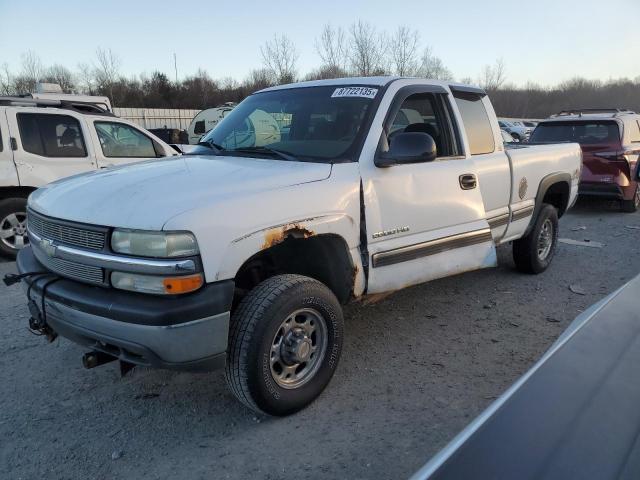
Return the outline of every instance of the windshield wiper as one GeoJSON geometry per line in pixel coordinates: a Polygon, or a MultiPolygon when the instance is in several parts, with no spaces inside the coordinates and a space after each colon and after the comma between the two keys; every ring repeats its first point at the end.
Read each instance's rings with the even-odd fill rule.
{"type": "Polygon", "coordinates": [[[287,152],[263,146],[257,146],[253,147],[238,148],[228,151],[232,152],[247,153],[256,153],[271,154],[280,158],[284,160],[291,161],[301,161],[300,159],[287,152]]]}
{"type": "Polygon", "coordinates": [[[198,141],[197,145],[206,147],[212,150],[217,154],[225,150],[223,147],[213,142],[205,141],[198,141]]]}

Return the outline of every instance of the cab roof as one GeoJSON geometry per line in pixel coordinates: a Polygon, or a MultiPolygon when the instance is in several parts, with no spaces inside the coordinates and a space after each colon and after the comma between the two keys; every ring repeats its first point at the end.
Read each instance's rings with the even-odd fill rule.
{"type": "Polygon", "coordinates": [[[437,85],[445,87],[460,87],[481,93],[485,93],[484,90],[474,86],[451,81],[446,81],[416,77],[388,76],[372,76],[370,77],[347,77],[331,79],[305,81],[274,86],[260,90],[255,93],[295,88],[352,85],[378,87],[383,87],[397,80],[414,80],[431,85],[437,85]]]}

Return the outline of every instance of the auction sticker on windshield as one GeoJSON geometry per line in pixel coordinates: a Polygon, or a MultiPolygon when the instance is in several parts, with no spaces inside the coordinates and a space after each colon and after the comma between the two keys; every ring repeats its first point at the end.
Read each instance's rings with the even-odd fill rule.
{"type": "Polygon", "coordinates": [[[362,97],[371,99],[374,98],[378,91],[378,88],[360,87],[342,87],[336,89],[331,96],[332,98],[341,97],[362,97]]]}

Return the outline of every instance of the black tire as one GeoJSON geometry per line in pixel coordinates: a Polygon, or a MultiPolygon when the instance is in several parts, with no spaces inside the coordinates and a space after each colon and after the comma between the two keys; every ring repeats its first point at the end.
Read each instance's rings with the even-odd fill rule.
{"type": "Polygon", "coordinates": [[[519,134],[514,132],[515,133],[510,133],[513,138],[518,142],[520,142],[522,140],[520,135],[519,134]]]}
{"type": "Polygon", "coordinates": [[[519,271],[526,273],[537,274],[542,272],[548,268],[555,253],[557,243],[558,229],[558,215],[555,207],[548,204],[543,204],[539,212],[534,225],[530,232],[524,237],[513,242],[513,256],[516,267],[519,271]],[[547,242],[542,239],[543,231],[548,232],[544,234],[549,243],[549,248],[540,249],[540,242],[544,242],[546,247],[547,242]],[[550,227],[551,231],[547,231],[550,227]]]}
{"type": "Polygon", "coordinates": [[[637,211],[640,207],[640,183],[636,187],[636,191],[633,199],[629,200],[621,200],[621,210],[626,213],[633,213],[637,211]]]}
{"type": "MultiPolygon", "coordinates": [[[[337,298],[325,285],[313,279],[299,275],[287,274],[272,277],[259,284],[241,301],[231,319],[226,369],[226,379],[231,390],[238,400],[254,411],[276,416],[283,416],[299,411],[318,397],[332,378],[340,357],[343,341],[343,313],[337,298]],[[322,352],[315,357],[314,369],[308,372],[308,377],[302,385],[285,388],[280,385],[287,380],[273,372],[279,364],[273,361],[274,356],[290,343],[285,343],[285,335],[280,336],[280,342],[275,341],[283,330],[285,321],[290,321],[293,313],[301,310],[318,313],[323,318],[315,317],[318,330],[322,319],[325,325],[323,337],[318,333],[316,339],[316,350],[309,359],[310,366],[315,354],[320,351],[320,338],[324,338],[322,352]]],[[[300,319],[296,315],[291,325],[297,326],[300,319]]],[[[291,340],[291,332],[296,329],[292,328],[287,334],[291,340]]],[[[287,364],[285,368],[293,368],[287,364]]]]}
{"type": "Polygon", "coordinates": [[[27,199],[22,197],[7,198],[9,199],[0,200],[0,256],[11,259],[15,259],[20,248],[17,235],[21,237],[23,245],[29,244],[26,235],[26,215],[27,199]],[[4,236],[7,232],[11,232],[16,228],[20,229],[16,235],[8,237],[4,236]],[[20,221],[19,225],[13,225],[15,217],[20,221]]]}

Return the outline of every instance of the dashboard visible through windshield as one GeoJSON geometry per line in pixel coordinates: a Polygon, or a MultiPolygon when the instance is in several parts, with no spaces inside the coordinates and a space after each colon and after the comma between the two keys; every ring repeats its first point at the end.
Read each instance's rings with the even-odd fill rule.
{"type": "Polygon", "coordinates": [[[365,125],[370,113],[374,99],[378,93],[378,88],[357,86],[336,86],[324,87],[306,87],[267,91],[251,95],[226,116],[222,122],[201,140],[201,148],[190,153],[213,153],[240,155],[326,163],[356,161],[358,141],[366,130],[365,125]],[[209,152],[202,150],[209,147],[209,152]]]}

